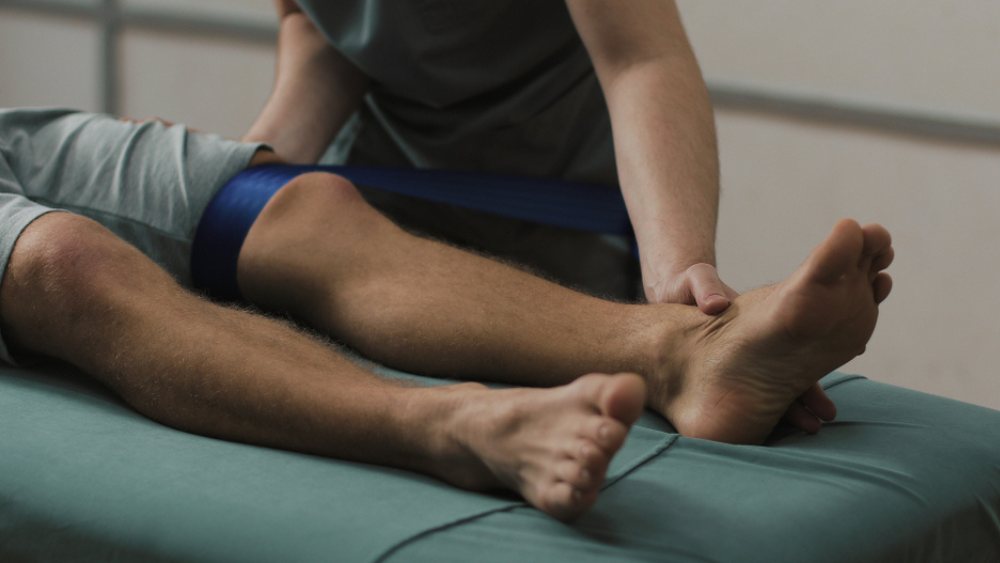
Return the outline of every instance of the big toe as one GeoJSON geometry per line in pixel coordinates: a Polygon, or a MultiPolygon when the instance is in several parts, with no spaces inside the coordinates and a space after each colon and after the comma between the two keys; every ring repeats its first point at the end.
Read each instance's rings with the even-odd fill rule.
{"type": "Polygon", "coordinates": [[[856,267],[857,263],[863,252],[865,242],[863,230],[856,221],[849,219],[842,219],[835,226],[830,234],[812,253],[806,263],[806,274],[815,281],[823,283],[832,283],[837,281],[852,268],[856,267]]]}
{"type": "Polygon", "coordinates": [[[638,375],[630,373],[625,373],[612,376],[604,379],[596,397],[596,403],[602,414],[613,418],[627,425],[633,424],[642,414],[646,398],[646,388],[644,380],[638,375]]]}

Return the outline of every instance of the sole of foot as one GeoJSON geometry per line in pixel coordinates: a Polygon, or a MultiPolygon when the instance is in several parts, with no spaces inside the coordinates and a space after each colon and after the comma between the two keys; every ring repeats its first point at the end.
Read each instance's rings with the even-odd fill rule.
{"type": "Polygon", "coordinates": [[[891,278],[883,271],[893,260],[890,233],[877,224],[862,227],[852,220],[842,220],[794,273],[780,283],[746,293],[735,300],[726,312],[716,317],[699,317],[687,343],[683,367],[670,385],[650,385],[662,392],[651,397],[651,405],[669,418],[683,435],[734,443],[761,443],[783,417],[809,429],[808,415],[823,419],[832,418],[835,409],[815,383],[823,376],[863,352],[877,322],[879,304],[891,291],[891,278]]]}

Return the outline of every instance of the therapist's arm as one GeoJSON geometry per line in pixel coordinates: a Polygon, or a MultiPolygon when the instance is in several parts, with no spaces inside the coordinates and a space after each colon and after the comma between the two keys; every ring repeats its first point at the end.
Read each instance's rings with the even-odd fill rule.
{"type": "Polygon", "coordinates": [[[276,0],[280,22],[275,83],[269,100],[243,140],[268,142],[283,159],[297,163],[316,163],[346,121],[360,106],[368,87],[368,78],[330,45],[304,13],[291,0],[276,0]]]}
{"type": "Polygon", "coordinates": [[[718,313],[725,309],[737,294],[720,280],[715,266],[715,237],[719,192],[719,170],[714,118],[707,90],[674,3],[666,0],[631,0],[624,2],[601,0],[567,0],[572,18],[592,60],[609,107],[620,183],[639,245],[643,284],[648,301],[695,303],[706,313],[718,313]]]}

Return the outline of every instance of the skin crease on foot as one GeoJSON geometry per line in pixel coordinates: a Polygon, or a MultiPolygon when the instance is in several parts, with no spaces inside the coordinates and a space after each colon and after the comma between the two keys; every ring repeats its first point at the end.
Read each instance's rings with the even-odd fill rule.
{"type": "Polygon", "coordinates": [[[800,427],[810,428],[811,420],[832,420],[836,410],[817,385],[818,379],[862,352],[875,327],[879,303],[889,295],[892,281],[884,271],[894,256],[888,231],[877,225],[862,226],[844,219],[792,275],[782,282],[741,295],[725,313],[717,317],[693,316],[681,369],[645,378],[631,374],[585,376],[568,385],[549,389],[491,390],[475,383],[457,386],[457,402],[439,462],[427,470],[461,487],[477,490],[506,487],[521,494],[529,503],[560,520],[572,520],[594,505],[611,459],[621,447],[631,426],[641,414],[644,404],[666,416],[684,436],[736,443],[761,443],[782,418],[800,417],[800,427]]]}
{"type": "Polygon", "coordinates": [[[818,379],[862,353],[875,328],[879,305],[891,291],[891,278],[883,270],[891,264],[894,254],[889,233],[879,225],[860,226],[852,220],[842,220],[796,271],[783,282],[743,294],[720,316],[709,318],[693,331],[694,344],[687,345],[682,369],[665,376],[650,378],[650,406],[665,415],[684,436],[736,443],[761,443],[782,418],[810,431],[818,431],[819,419],[831,420],[836,413],[833,404],[816,386],[818,379]]]}

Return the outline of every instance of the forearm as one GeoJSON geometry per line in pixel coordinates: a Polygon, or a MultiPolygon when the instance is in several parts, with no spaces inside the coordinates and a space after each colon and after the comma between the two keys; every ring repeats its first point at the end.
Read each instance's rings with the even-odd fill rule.
{"type": "Polygon", "coordinates": [[[665,55],[632,65],[607,80],[604,87],[611,115],[619,177],[639,246],[644,280],[647,287],[675,275],[697,262],[715,264],[715,238],[719,193],[719,167],[713,113],[705,86],[693,57],[682,52],[675,55],[665,55]]]}
{"type": "Polygon", "coordinates": [[[613,3],[602,0],[567,0],[573,20],[589,52],[607,101],[611,117],[619,179],[639,245],[643,279],[647,297],[654,301],[697,302],[704,312],[722,310],[706,301],[714,295],[734,294],[716,277],[714,244],[719,192],[718,159],[713,114],[706,88],[674,2],[667,0],[633,0],[613,3]]]}
{"type": "Polygon", "coordinates": [[[242,140],[269,143],[283,159],[299,163],[315,163],[348,118],[359,108],[368,87],[368,80],[354,65],[329,45],[301,11],[284,15],[281,22],[275,83],[269,101],[242,140]]]}

